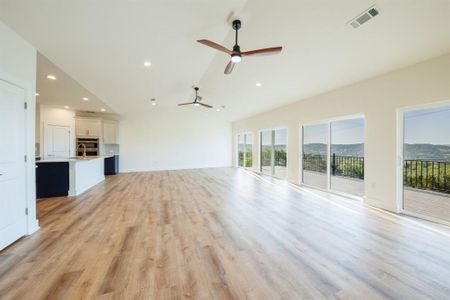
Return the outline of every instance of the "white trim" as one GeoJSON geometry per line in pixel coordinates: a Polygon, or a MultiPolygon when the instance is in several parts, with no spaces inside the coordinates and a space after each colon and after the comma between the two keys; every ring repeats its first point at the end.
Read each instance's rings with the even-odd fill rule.
{"type": "Polygon", "coordinates": [[[365,196],[363,196],[363,203],[365,203],[365,204],[379,208],[381,208],[392,212],[399,213],[401,213],[396,205],[389,205],[385,203],[385,202],[378,199],[373,198],[365,196]]]}
{"type": "Polygon", "coordinates": [[[312,189],[326,193],[333,195],[335,195],[351,199],[351,200],[355,200],[363,203],[364,201],[364,196],[359,196],[339,191],[333,190],[329,190],[314,186],[303,183],[299,183],[301,184],[295,184],[301,187],[304,187],[312,189]]]}

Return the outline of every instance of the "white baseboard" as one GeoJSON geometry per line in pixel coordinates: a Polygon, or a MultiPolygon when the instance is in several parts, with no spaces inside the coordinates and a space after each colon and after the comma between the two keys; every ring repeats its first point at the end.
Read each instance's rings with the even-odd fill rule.
{"type": "Polygon", "coordinates": [[[390,211],[396,213],[400,213],[400,209],[398,208],[396,204],[390,204],[380,200],[374,198],[370,198],[365,196],[363,198],[363,202],[364,204],[372,206],[390,211]]]}

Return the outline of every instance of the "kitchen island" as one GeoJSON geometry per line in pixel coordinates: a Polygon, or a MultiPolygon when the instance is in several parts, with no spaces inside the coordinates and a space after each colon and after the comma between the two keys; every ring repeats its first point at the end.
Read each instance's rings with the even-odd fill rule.
{"type": "Polygon", "coordinates": [[[91,157],[87,156],[89,157],[83,158],[69,159],[69,196],[75,196],[80,194],[84,192],[90,188],[105,180],[104,171],[104,160],[106,156],[99,156],[91,157]]]}
{"type": "MultiPolygon", "coordinates": [[[[38,169],[41,164],[52,164],[61,166],[61,163],[66,162],[62,166],[68,168],[68,196],[75,196],[79,195],[92,187],[105,180],[104,169],[105,158],[113,157],[111,156],[88,156],[86,157],[75,157],[64,159],[48,159],[37,161],[36,162],[38,169]]],[[[45,178],[48,180],[52,180],[52,178],[45,178]]],[[[54,186],[53,188],[57,189],[58,187],[54,186]]]]}

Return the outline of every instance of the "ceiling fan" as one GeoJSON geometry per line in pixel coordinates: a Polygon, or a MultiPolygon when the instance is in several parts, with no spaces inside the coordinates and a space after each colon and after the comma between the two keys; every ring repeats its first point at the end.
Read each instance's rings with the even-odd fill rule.
{"type": "Polygon", "coordinates": [[[227,65],[224,72],[226,74],[231,74],[235,64],[241,61],[243,56],[265,55],[276,54],[280,53],[282,51],[282,47],[275,47],[246,51],[241,51],[238,42],[238,31],[241,27],[241,20],[234,20],[232,23],[232,27],[235,31],[235,44],[232,51],[223,46],[211,41],[206,39],[202,39],[197,41],[198,42],[205,45],[226,53],[231,56],[231,61],[227,65]]]}
{"type": "Polygon", "coordinates": [[[179,106],[190,105],[199,106],[201,106],[200,105],[208,108],[212,108],[213,106],[200,102],[202,98],[203,97],[198,96],[198,92],[199,88],[198,87],[194,87],[195,91],[195,98],[193,102],[183,103],[177,105],[179,106]]]}

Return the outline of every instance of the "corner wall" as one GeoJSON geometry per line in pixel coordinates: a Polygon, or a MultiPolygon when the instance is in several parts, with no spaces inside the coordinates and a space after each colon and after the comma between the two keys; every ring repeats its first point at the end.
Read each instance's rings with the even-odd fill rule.
{"type": "MultiPolygon", "coordinates": [[[[397,109],[407,107],[430,103],[450,100],[450,53],[415,65],[392,72],[320,95],[300,101],[242,120],[233,123],[233,148],[236,149],[236,134],[242,132],[252,132],[255,136],[253,147],[254,164],[253,169],[258,172],[259,160],[259,130],[275,127],[288,127],[288,180],[297,184],[301,181],[300,162],[299,156],[301,151],[299,124],[344,116],[360,114],[364,115],[366,120],[365,145],[365,202],[372,205],[394,211],[399,211],[399,201],[397,201],[397,109]]],[[[237,153],[233,150],[233,162],[237,153]]]]}
{"type": "Polygon", "coordinates": [[[38,222],[36,218],[35,172],[35,101],[36,79],[36,58],[37,54],[36,49],[19,36],[2,22],[0,22],[0,78],[19,86],[25,90],[27,105],[26,127],[27,133],[26,143],[28,160],[27,161],[27,199],[28,215],[27,222],[28,234],[35,232],[38,228],[38,222]]]}

